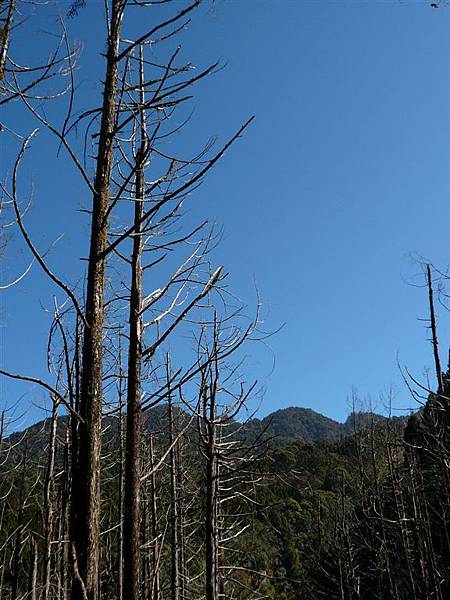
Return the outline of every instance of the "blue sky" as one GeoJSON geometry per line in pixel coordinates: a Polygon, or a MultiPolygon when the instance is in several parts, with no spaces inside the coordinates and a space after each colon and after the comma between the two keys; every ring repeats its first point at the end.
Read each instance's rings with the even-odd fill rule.
{"type": "MultiPolygon", "coordinates": [[[[197,86],[188,138],[179,139],[181,149],[198,148],[212,135],[224,142],[252,113],[256,121],[214,169],[199,191],[190,199],[189,212],[194,220],[206,217],[224,227],[224,239],[215,252],[216,262],[225,264],[233,290],[251,306],[255,302],[254,280],[263,300],[267,329],[284,328],[268,341],[269,348],[253,345],[247,349],[249,379],[255,377],[267,388],[260,414],[293,405],[309,407],[342,421],[347,416],[352,387],[380,408],[379,393],[392,385],[395,391],[394,406],[401,410],[413,405],[397,367],[397,357],[420,379],[432,364],[432,354],[423,318],[427,316],[426,292],[413,285],[424,281],[416,257],[424,257],[443,269],[449,260],[449,10],[432,10],[426,2],[303,2],[266,0],[222,1],[202,6],[181,38],[182,52],[200,69],[220,58],[225,68],[197,86]]],[[[26,219],[34,238],[42,249],[64,231],[65,236],[51,256],[52,266],[73,280],[81,276],[87,249],[87,220],[77,209],[91,202],[75,172],[41,133],[24,165],[22,184],[25,192],[33,180],[33,203],[26,219]]],[[[36,268],[20,286],[2,293],[3,362],[8,369],[44,377],[46,338],[53,291],[36,268]]],[[[67,24],[72,39],[82,40],[84,47],[77,78],[80,107],[99,104],[103,71],[101,1],[88,1],[86,9],[67,24]]],[[[16,52],[26,55],[32,41],[34,55],[45,52],[55,21],[56,8],[52,5],[15,35],[16,52]]],[[[11,405],[18,398],[23,409],[43,401],[41,392],[3,382],[1,391],[11,405]]],[[[2,284],[28,262],[14,234],[8,252],[13,261],[3,265],[2,284]]],[[[10,106],[1,119],[24,134],[34,126],[17,106],[10,106]]],[[[2,144],[2,171],[9,169],[17,147],[9,136],[2,144]]],[[[448,346],[448,317],[442,310],[439,316],[443,360],[448,346]]],[[[141,32],[149,24],[133,14],[127,28],[141,32]]],[[[32,421],[39,412],[34,407],[26,418],[32,421]]]]}

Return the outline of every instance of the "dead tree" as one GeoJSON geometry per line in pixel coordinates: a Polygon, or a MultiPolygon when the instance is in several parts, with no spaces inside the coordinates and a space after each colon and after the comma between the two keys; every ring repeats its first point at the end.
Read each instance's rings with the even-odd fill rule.
{"type": "Polygon", "coordinates": [[[432,339],[433,351],[438,388],[438,394],[443,394],[444,390],[443,374],[440,362],[438,338],[437,335],[437,329],[434,302],[433,285],[430,265],[428,263],[426,267],[427,271],[427,279],[429,303],[430,321],[430,327],[432,335],[432,339]]]}
{"type": "Polygon", "coordinates": [[[15,0],[1,0],[0,5],[0,87],[5,75],[5,69],[12,25],[15,8],[15,0]]]}
{"type": "Polygon", "coordinates": [[[30,543],[31,547],[31,557],[29,571],[28,593],[27,598],[30,600],[37,600],[38,596],[37,584],[38,574],[38,550],[37,543],[34,536],[32,534],[30,543]]]}
{"type": "Polygon", "coordinates": [[[50,424],[50,430],[48,456],[44,487],[44,570],[42,600],[49,600],[50,596],[52,557],[52,548],[55,519],[54,511],[55,507],[54,504],[55,500],[54,493],[54,475],[56,444],[56,436],[58,417],[58,401],[54,399],[50,424]]]}
{"type": "Polygon", "coordinates": [[[171,521],[171,600],[180,600],[181,586],[181,570],[180,557],[181,553],[180,542],[179,488],[176,455],[177,457],[178,444],[176,438],[173,404],[173,400],[170,387],[171,376],[170,359],[167,355],[166,374],[168,385],[168,415],[169,437],[170,451],[169,458],[170,480],[171,508],[171,513],[170,517],[171,521]]]}
{"type": "MultiPolygon", "coordinates": [[[[123,596],[135,600],[140,596],[140,485],[148,479],[155,488],[154,477],[169,455],[160,460],[152,455],[150,473],[141,474],[140,412],[167,399],[167,384],[160,390],[156,384],[143,399],[142,363],[145,367],[146,381],[157,382],[158,361],[173,333],[190,320],[198,320],[199,311],[211,306],[211,296],[223,279],[222,268],[212,268],[207,254],[214,240],[202,224],[180,235],[177,229],[185,199],[250,123],[250,119],[214,153],[208,145],[191,160],[181,159],[166,152],[158,145],[170,132],[170,117],[177,106],[190,99],[181,92],[216,70],[216,63],[193,76],[190,63],[178,65],[179,49],[173,52],[163,65],[153,65],[159,73],[147,81],[139,68],[139,83],[131,80],[136,51],[142,47],[141,64],[147,63],[143,52],[157,41],[171,40],[188,22],[187,15],[200,4],[195,0],[133,41],[121,39],[121,28],[127,5],[146,3],[111,0],[107,5],[107,48],[102,105],[74,118],[72,112],[75,99],[74,60],[76,53],[67,46],[64,55],[55,54],[47,66],[39,67],[37,77],[24,84],[16,76],[8,89],[9,97],[17,98],[39,123],[54,135],[74,164],[92,197],[90,216],[90,244],[87,261],[87,275],[83,303],[73,288],[50,268],[46,254],[39,251],[26,228],[19,188],[20,165],[37,131],[32,132],[22,144],[13,171],[10,189],[5,187],[24,244],[47,278],[68,298],[74,330],[70,349],[66,330],[58,324],[67,374],[64,386],[51,384],[31,376],[0,372],[5,376],[32,382],[44,388],[71,414],[71,482],[65,488],[70,497],[70,511],[66,558],[72,562],[71,587],[71,600],[99,600],[100,588],[102,411],[107,401],[105,397],[107,362],[106,339],[110,334],[108,312],[116,301],[124,298],[123,288],[118,297],[107,297],[107,267],[115,260],[131,267],[131,285],[129,289],[129,362],[127,376],[127,422],[124,483],[123,564],[123,596]],[[68,75],[68,110],[62,126],[56,127],[41,109],[42,98],[32,93],[36,84],[62,74],[68,75]],[[94,182],[90,179],[86,167],[71,146],[71,134],[88,116],[100,125],[93,137],[97,145],[94,182]],[[152,292],[143,294],[143,273],[162,263],[170,250],[187,247],[191,249],[152,292]],[[119,207],[132,198],[134,215],[117,227],[111,228],[112,217],[124,213],[119,207]],[[145,164],[151,157],[164,168],[150,181],[145,179],[145,164]],[[124,257],[132,245],[131,260],[124,257]],[[151,259],[141,265],[143,254],[151,259]],[[145,123],[148,113],[150,125],[146,131],[145,123]],[[162,132],[163,123],[169,132],[162,132]],[[136,132],[141,133],[136,144],[136,132]]],[[[155,528],[153,579],[153,598],[161,598],[161,545],[158,540],[156,493],[152,492],[152,524],[155,528]]],[[[174,373],[174,385],[169,388],[176,393],[203,371],[195,358],[190,365],[174,373]]],[[[44,555],[46,591],[51,579],[48,545],[53,535],[50,510],[44,555]]],[[[175,460],[176,447],[174,438],[170,444],[171,458],[175,460]]],[[[108,565],[112,565],[112,550],[108,547],[108,565]]]]}
{"type": "MultiPolygon", "coordinates": [[[[71,537],[77,557],[79,572],[89,600],[97,600],[98,596],[100,520],[100,467],[101,445],[101,422],[103,391],[103,342],[105,263],[105,251],[108,241],[108,212],[110,204],[110,180],[113,160],[114,132],[116,125],[116,104],[120,35],[124,6],[122,0],[112,0],[107,45],[106,71],[104,88],[92,209],[91,234],[86,291],[85,322],[82,350],[82,361],[79,404],[78,411],[81,417],[77,424],[78,452],[76,467],[72,473],[71,524],[71,537]]],[[[78,579],[73,578],[72,600],[83,600],[84,593],[78,579]]]]}
{"type": "MultiPolygon", "coordinates": [[[[197,414],[199,448],[204,461],[204,509],[203,516],[205,559],[204,595],[207,600],[215,600],[226,597],[234,597],[246,587],[240,577],[246,570],[234,562],[237,545],[251,524],[251,516],[259,506],[256,497],[256,490],[263,477],[258,471],[258,464],[263,455],[264,443],[259,437],[253,441],[246,439],[242,432],[247,420],[245,413],[247,400],[255,389],[256,382],[246,390],[243,381],[235,381],[237,368],[225,360],[238,349],[227,338],[227,333],[236,341],[235,330],[231,335],[214,315],[210,342],[205,338],[201,343],[204,351],[199,384],[199,408],[197,414]]],[[[247,339],[258,319],[238,337],[241,344],[247,339]]],[[[254,588],[255,597],[258,597],[258,590],[254,588]]]]}
{"type": "Polygon", "coordinates": [[[151,522],[152,523],[151,532],[153,541],[151,578],[150,593],[151,600],[161,600],[162,596],[160,570],[161,572],[161,542],[159,528],[157,493],[156,474],[153,436],[150,434],[150,445],[149,449],[150,455],[150,467],[151,471],[150,484],[151,522]]]}
{"type": "Polygon", "coordinates": [[[143,234],[141,227],[144,207],[145,185],[144,163],[146,159],[148,142],[146,129],[144,108],[145,104],[143,51],[140,47],[139,71],[140,75],[140,120],[139,127],[140,133],[139,146],[136,153],[135,178],[134,224],[133,245],[131,263],[131,278],[129,312],[129,345],[127,387],[127,416],[125,466],[123,549],[123,582],[122,586],[125,597],[131,600],[138,600],[141,592],[140,515],[141,443],[141,381],[143,333],[142,312],[142,264],[143,234]]]}

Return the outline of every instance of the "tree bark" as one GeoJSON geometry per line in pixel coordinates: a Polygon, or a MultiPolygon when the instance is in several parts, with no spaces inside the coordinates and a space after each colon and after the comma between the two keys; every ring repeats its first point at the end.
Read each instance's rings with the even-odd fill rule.
{"type": "Polygon", "coordinates": [[[123,531],[124,527],[123,523],[124,517],[124,442],[123,422],[124,420],[123,403],[123,379],[122,352],[119,337],[119,417],[118,432],[119,454],[119,496],[118,501],[119,523],[117,541],[117,562],[118,566],[117,577],[117,600],[123,600],[123,531]]]}
{"type": "Polygon", "coordinates": [[[1,3],[7,5],[3,7],[0,7],[2,17],[1,21],[5,24],[0,29],[0,84],[3,81],[10,38],[10,34],[12,27],[15,8],[15,0],[1,0],[1,3]]]}
{"type": "Polygon", "coordinates": [[[171,600],[180,600],[180,554],[179,531],[179,507],[178,496],[177,473],[176,455],[177,445],[173,446],[175,438],[173,408],[170,387],[170,365],[168,356],[167,363],[168,401],[169,437],[169,443],[172,447],[169,454],[170,460],[171,506],[171,531],[172,535],[171,544],[171,600]]]}
{"type": "Polygon", "coordinates": [[[44,510],[45,514],[44,533],[44,572],[42,600],[48,600],[50,595],[51,564],[52,558],[52,544],[54,520],[54,470],[56,446],[56,437],[58,413],[58,401],[54,398],[50,427],[50,435],[47,467],[44,490],[44,510]]]}
{"type": "Polygon", "coordinates": [[[83,583],[88,600],[98,600],[99,594],[100,478],[103,345],[105,262],[104,254],[108,239],[108,215],[116,110],[115,102],[118,73],[118,54],[123,7],[119,0],[112,0],[110,32],[108,41],[106,75],[105,79],[101,122],[94,188],[91,228],[91,237],[88,268],[85,315],[86,319],[82,348],[82,365],[79,410],[81,418],[77,425],[77,447],[76,468],[73,474],[71,535],[80,577],[73,577],[72,600],[83,600],[83,583]]]}
{"type": "Polygon", "coordinates": [[[31,538],[31,560],[29,573],[28,592],[27,598],[30,600],[37,600],[37,587],[38,565],[38,553],[37,544],[33,535],[31,538]]]}
{"type": "MultiPolygon", "coordinates": [[[[218,600],[218,558],[219,554],[218,525],[218,482],[219,478],[218,467],[218,460],[216,444],[217,431],[216,430],[216,418],[215,395],[214,390],[210,389],[209,399],[205,399],[205,413],[210,412],[206,419],[208,445],[206,449],[207,462],[206,469],[206,520],[205,527],[206,537],[205,541],[206,553],[206,600],[218,600]]],[[[209,394],[206,388],[205,395],[209,394]]]]}
{"type": "Polygon", "coordinates": [[[142,356],[142,245],[142,219],[145,188],[144,166],[147,146],[147,140],[145,126],[144,105],[145,101],[143,88],[144,87],[142,46],[140,52],[140,103],[141,107],[140,144],[136,158],[136,166],[134,214],[135,231],[133,237],[133,247],[131,265],[131,283],[129,313],[129,346],[127,388],[127,417],[125,467],[125,502],[123,540],[124,559],[123,572],[123,593],[126,600],[139,600],[141,584],[140,533],[141,446],[141,378],[142,356]]]}
{"type": "Polygon", "coordinates": [[[150,467],[152,471],[150,491],[151,499],[152,534],[153,541],[153,565],[151,592],[151,600],[161,600],[162,596],[161,590],[160,571],[160,545],[159,538],[158,515],[156,480],[156,473],[154,470],[155,462],[154,453],[153,434],[150,434],[150,467]]]}
{"type": "Polygon", "coordinates": [[[427,268],[427,280],[429,300],[430,320],[430,326],[432,334],[433,353],[434,355],[436,375],[438,384],[438,394],[442,395],[444,390],[443,376],[440,361],[437,331],[435,311],[434,307],[433,290],[432,278],[430,265],[428,263],[427,268]]]}

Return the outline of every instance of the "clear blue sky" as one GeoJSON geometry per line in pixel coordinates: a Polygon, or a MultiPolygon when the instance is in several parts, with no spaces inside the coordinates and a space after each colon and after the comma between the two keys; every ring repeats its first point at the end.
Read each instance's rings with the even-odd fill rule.
{"type": "MultiPolygon", "coordinates": [[[[267,387],[260,414],[291,405],[306,406],[343,421],[349,410],[348,399],[353,387],[377,404],[379,392],[393,384],[397,409],[413,405],[397,368],[397,355],[419,379],[433,363],[425,323],[417,319],[427,317],[426,291],[410,284],[423,281],[413,256],[422,256],[444,269],[449,259],[449,10],[430,8],[428,2],[221,1],[201,7],[181,39],[184,55],[200,68],[220,58],[226,68],[197,87],[190,130],[192,137],[179,143],[199,148],[212,134],[224,142],[252,113],[257,118],[241,140],[229,151],[190,202],[192,218],[207,218],[224,226],[225,236],[214,257],[230,271],[233,289],[252,306],[255,278],[264,304],[267,330],[286,326],[268,342],[270,348],[249,346],[248,370],[267,387]]],[[[57,161],[43,132],[23,168],[23,191],[28,177],[34,181],[33,205],[26,219],[35,240],[43,249],[62,232],[66,235],[50,258],[54,268],[75,278],[83,272],[79,257],[87,254],[87,220],[77,209],[90,204],[90,198],[62,154],[57,161]]],[[[20,286],[2,293],[3,362],[8,369],[45,377],[46,336],[53,293],[36,267],[20,286]]],[[[100,103],[103,37],[100,0],[87,0],[87,8],[67,24],[71,38],[83,40],[84,48],[77,78],[81,107],[100,103]]],[[[55,7],[46,8],[33,37],[19,29],[13,43],[18,53],[26,56],[32,43],[35,57],[48,45],[55,7]]],[[[24,393],[20,406],[42,401],[42,392],[2,382],[2,394],[11,404],[24,393]]],[[[8,251],[14,262],[3,265],[1,284],[18,273],[27,260],[14,235],[8,251]]],[[[16,106],[6,109],[0,120],[25,134],[33,125],[16,106]]],[[[3,132],[1,170],[8,169],[18,146],[3,132]]],[[[448,346],[448,317],[442,310],[439,314],[443,360],[448,346]]],[[[129,27],[142,31],[149,25],[135,15],[129,27]]]]}

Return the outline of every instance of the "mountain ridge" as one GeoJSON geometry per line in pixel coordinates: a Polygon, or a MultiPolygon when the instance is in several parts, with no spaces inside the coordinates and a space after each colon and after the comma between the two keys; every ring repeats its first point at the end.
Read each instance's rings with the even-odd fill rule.
{"type": "MultiPolygon", "coordinates": [[[[357,431],[379,425],[386,424],[390,418],[376,413],[355,411],[351,412],[344,422],[337,421],[310,408],[298,406],[291,406],[276,410],[262,418],[252,418],[245,422],[239,435],[249,439],[254,439],[262,435],[272,440],[272,446],[281,447],[296,442],[311,444],[324,440],[336,441],[357,431]]],[[[20,431],[14,432],[4,438],[4,443],[11,447],[22,446],[23,441],[27,439],[28,452],[35,455],[44,449],[47,442],[47,433],[50,419],[46,418],[20,431]]],[[[167,424],[167,404],[161,404],[146,412],[144,424],[147,431],[159,431],[164,430],[167,424]]],[[[118,421],[115,417],[105,416],[105,430],[114,430],[118,421]]],[[[58,421],[58,434],[61,439],[64,434],[64,425],[67,415],[61,415],[58,421]]],[[[402,427],[406,426],[408,417],[391,417],[391,421],[402,427]]],[[[187,418],[186,414],[183,409],[177,409],[180,418],[187,418]]]]}
{"type": "Polygon", "coordinates": [[[352,411],[344,422],[337,421],[310,408],[292,406],[279,409],[261,419],[253,419],[247,424],[251,429],[256,431],[265,429],[276,441],[276,446],[285,445],[298,441],[306,443],[313,443],[325,439],[334,441],[360,430],[385,424],[390,420],[397,425],[405,427],[408,417],[387,417],[377,413],[365,411],[352,411]]]}

